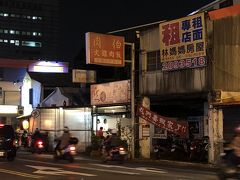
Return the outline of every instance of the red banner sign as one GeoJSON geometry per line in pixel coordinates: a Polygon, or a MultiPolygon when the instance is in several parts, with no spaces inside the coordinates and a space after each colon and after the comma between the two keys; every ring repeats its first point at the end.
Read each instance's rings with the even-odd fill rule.
{"type": "Polygon", "coordinates": [[[160,128],[165,129],[170,132],[178,135],[186,137],[187,136],[188,128],[188,123],[185,121],[178,121],[170,119],[166,117],[161,116],[157,114],[142,106],[141,105],[138,109],[138,115],[142,118],[160,128]]]}

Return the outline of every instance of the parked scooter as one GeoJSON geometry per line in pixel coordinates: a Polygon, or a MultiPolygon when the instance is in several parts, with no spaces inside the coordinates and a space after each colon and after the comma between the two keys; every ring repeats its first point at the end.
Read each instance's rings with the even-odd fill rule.
{"type": "Polygon", "coordinates": [[[102,147],[102,158],[103,162],[112,161],[117,161],[121,163],[123,163],[126,159],[128,154],[126,148],[122,146],[114,147],[109,150],[109,152],[107,152],[106,147],[104,144],[102,147]]]}
{"type": "Polygon", "coordinates": [[[230,148],[226,147],[225,146],[223,154],[221,153],[219,162],[218,163],[218,176],[220,180],[223,180],[231,178],[232,179],[240,179],[240,165],[236,165],[234,162],[234,157],[235,157],[233,153],[234,153],[234,150],[230,148]]]}
{"type": "Polygon", "coordinates": [[[168,158],[171,154],[172,145],[171,144],[169,145],[164,145],[166,146],[159,144],[157,144],[153,146],[154,158],[157,159],[164,158],[168,158]]]}
{"type": "Polygon", "coordinates": [[[186,142],[182,140],[181,143],[179,139],[175,140],[172,143],[171,151],[170,155],[172,159],[177,160],[185,160],[188,154],[187,150],[187,146],[186,142]]]}
{"type": "Polygon", "coordinates": [[[55,161],[62,160],[68,160],[71,164],[74,160],[74,156],[76,155],[76,144],[78,143],[78,139],[74,137],[71,137],[69,141],[69,145],[65,148],[61,150],[59,148],[61,141],[59,140],[55,140],[56,144],[56,147],[54,149],[54,157],[53,157],[55,161]]]}

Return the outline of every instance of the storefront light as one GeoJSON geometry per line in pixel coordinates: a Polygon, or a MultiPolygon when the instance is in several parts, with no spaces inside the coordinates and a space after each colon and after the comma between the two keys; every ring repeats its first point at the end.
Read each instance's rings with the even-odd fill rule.
{"type": "Polygon", "coordinates": [[[22,123],[23,129],[26,130],[29,128],[29,122],[26,120],[25,119],[22,123]]]}
{"type": "Polygon", "coordinates": [[[50,120],[45,120],[44,123],[44,127],[47,128],[51,129],[53,126],[53,122],[50,120]]]}

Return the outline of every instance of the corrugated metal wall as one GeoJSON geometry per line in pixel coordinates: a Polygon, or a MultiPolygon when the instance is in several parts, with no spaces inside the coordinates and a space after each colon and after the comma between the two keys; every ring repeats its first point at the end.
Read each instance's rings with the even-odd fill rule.
{"type": "Polygon", "coordinates": [[[37,126],[42,132],[47,131],[49,134],[49,139],[50,145],[49,149],[52,150],[53,146],[53,140],[57,137],[61,136],[64,126],[68,126],[71,134],[79,139],[79,142],[77,146],[78,151],[81,152],[85,151],[87,146],[89,146],[91,142],[91,133],[92,122],[91,109],[89,108],[68,108],[64,109],[58,108],[52,108],[50,109],[46,108],[48,109],[40,109],[40,116],[33,121],[34,125],[31,125],[33,131],[37,126]]]}
{"type": "Polygon", "coordinates": [[[213,85],[215,89],[221,89],[225,91],[240,91],[240,69],[239,71],[240,65],[240,15],[229,17],[214,21],[214,48],[213,79],[213,85]]]}

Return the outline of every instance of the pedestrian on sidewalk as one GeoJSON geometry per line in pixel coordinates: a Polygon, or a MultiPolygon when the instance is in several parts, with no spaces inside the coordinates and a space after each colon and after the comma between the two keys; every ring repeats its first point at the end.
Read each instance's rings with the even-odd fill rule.
{"type": "Polygon", "coordinates": [[[103,127],[99,127],[101,128],[97,131],[96,135],[102,139],[104,139],[103,132],[103,127]]]}

